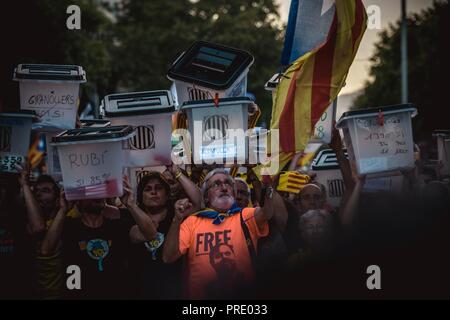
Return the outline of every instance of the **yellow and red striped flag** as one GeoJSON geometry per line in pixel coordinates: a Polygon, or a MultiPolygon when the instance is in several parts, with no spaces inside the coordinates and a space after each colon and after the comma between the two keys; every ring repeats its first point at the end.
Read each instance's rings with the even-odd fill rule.
{"type": "Polygon", "coordinates": [[[28,151],[28,155],[27,155],[30,168],[31,169],[35,169],[41,162],[44,158],[45,154],[45,135],[38,133],[35,137],[33,143],[30,147],[28,151]]]}
{"type": "MultiPolygon", "coordinates": [[[[304,150],[313,132],[315,125],[330,103],[334,101],[345,82],[347,74],[356,54],[367,24],[367,15],[361,0],[339,0],[335,1],[297,0],[298,10],[303,10],[302,14],[309,19],[309,29],[313,28],[315,24],[311,19],[313,9],[318,8],[318,17],[324,17],[331,12],[329,31],[323,37],[323,41],[304,53],[293,62],[281,76],[279,84],[276,89],[272,110],[271,129],[279,129],[280,158],[284,159],[284,163],[296,153],[304,150]],[[312,12],[304,12],[309,8],[312,12]],[[324,13],[324,6],[327,7],[324,13]]],[[[301,33],[303,38],[308,37],[308,32],[314,34],[314,30],[308,30],[295,15],[296,22],[295,33],[301,33]]],[[[293,51],[289,48],[290,57],[293,51]]],[[[318,40],[321,35],[315,35],[318,40]]],[[[280,170],[284,164],[280,163],[280,170]]],[[[316,21],[316,26],[321,22],[316,21]]]]}

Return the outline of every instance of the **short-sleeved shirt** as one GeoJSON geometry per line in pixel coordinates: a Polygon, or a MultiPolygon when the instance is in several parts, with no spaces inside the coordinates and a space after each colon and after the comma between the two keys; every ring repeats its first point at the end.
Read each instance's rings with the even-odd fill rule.
{"type": "MultiPolygon", "coordinates": [[[[147,241],[139,243],[132,243],[130,247],[129,259],[130,275],[130,280],[132,288],[132,297],[139,299],[163,300],[172,299],[179,299],[181,294],[181,278],[182,270],[181,266],[182,262],[181,259],[171,264],[167,264],[163,262],[162,255],[163,247],[174,215],[173,210],[173,205],[168,205],[169,210],[165,219],[159,223],[157,230],[156,238],[151,241],[147,241]]],[[[121,217],[132,225],[136,224],[129,211],[125,209],[121,209],[121,217]]]]}
{"type": "MultiPolygon", "coordinates": [[[[53,255],[47,256],[42,255],[40,251],[43,237],[44,238],[45,234],[55,219],[51,218],[46,220],[46,231],[41,234],[41,238],[36,241],[36,259],[35,263],[36,273],[37,295],[38,299],[49,299],[51,300],[60,299],[62,296],[66,275],[63,269],[63,264],[61,252],[58,250],[53,255]]],[[[80,218],[80,213],[74,206],[66,215],[67,218],[80,218]]]]}
{"type": "MultiPolygon", "coordinates": [[[[185,295],[191,299],[199,299],[208,298],[207,288],[218,279],[218,275],[216,271],[217,267],[210,259],[210,253],[213,248],[221,244],[227,244],[225,250],[233,250],[229,258],[233,259],[236,269],[237,279],[252,282],[254,275],[250,254],[246,243],[246,239],[241,225],[240,214],[235,214],[231,216],[226,217],[222,223],[217,225],[212,223],[212,219],[199,217],[194,215],[189,217],[182,223],[180,228],[179,249],[182,255],[187,254],[186,268],[187,266],[185,295]]],[[[245,208],[242,212],[242,216],[248,228],[253,243],[256,249],[258,239],[268,235],[269,229],[267,222],[260,231],[255,220],[256,208],[245,208]]]]}
{"type": "Polygon", "coordinates": [[[72,265],[76,265],[80,267],[81,271],[81,290],[66,290],[66,297],[71,298],[96,299],[111,298],[121,298],[126,297],[128,293],[128,289],[124,275],[126,275],[126,264],[127,254],[129,250],[129,231],[131,227],[128,223],[118,219],[112,220],[108,219],[104,219],[103,224],[97,228],[90,228],[84,225],[81,219],[77,219],[67,218],[64,225],[64,229],[62,235],[62,249],[63,259],[65,267],[72,265]]]}

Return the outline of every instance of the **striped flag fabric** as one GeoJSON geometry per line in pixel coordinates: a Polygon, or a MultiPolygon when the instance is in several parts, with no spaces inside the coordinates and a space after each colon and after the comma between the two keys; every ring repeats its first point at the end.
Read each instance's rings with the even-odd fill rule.
{"type": "Polygon", "coordinates": [[[308,1],[302,0],[291,0],[289,15],[281,61],[282,66],[287,66],[306,53],[321,45],[326,39],[333,21],[335,10],[334,1],[312,0],[308,1]]]}
{"type": "Polygon", "coordinates": [[[30,167],[32,170],[36,168],[41,162],[44,158],[45,154],[45,135],[43,134],[38,133],[35,138],[33,143],[30,147],[27,155],[30,167]]]}
{"type": "Polygon", "coordinates": [[[280,158],[289,159],[296,153],[304,150],[313,132],[315,125],[330,103],[334,101],[345,82],[346,76],[356,54],[367,24],[367,15],[361,0],[292,0],[282,59],[282,64],[288,65],[280,80],[275,93],[272,111],[271,129],[278,129],[280,141],[280,158]]]}
{"type": "Polygon", "coordinates": [[[261,115],[261,112],[259,108],[257,108],[253,114],[249,114],[248,119],[248,129],[251,129],[255,127],[257,122],[259,119],[261,115]]]}
{"type": "Polygon", "coordinates": [[[67,200],[72,201],[72,200],[89,199],[98,199],[109,198],[122,195],[123,190],[120,183],[117,179],[108,179],[102,183],[90,185],[79,187],[65,187],[66,195],[67,200]]]}

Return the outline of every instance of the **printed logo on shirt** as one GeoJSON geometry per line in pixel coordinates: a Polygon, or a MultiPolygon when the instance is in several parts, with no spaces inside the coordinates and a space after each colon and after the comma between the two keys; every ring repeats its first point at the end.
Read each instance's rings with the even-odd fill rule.
{"type": "Polygon", "coordinates": [[[101,273],[104,269],[103,268],[103,260],[109,253],[112,241],[107,241],[100,239],[92,239],[94,240],[89,240],[86,244],[86,241],[81,241],[79,242],[79,246],[82,251],[86,250],[89,256],[90,257],[95,260],[98,260],[98,269],[101,273]]]}
{"type": "Polygon", "coordinates": [[[156,238],[151,241],[144,242],[144,244],[148,251],[151,253],[153,261],[154,260],[156,260],[156,255],[158,250],[162,245],[164,243],[165,235],[159,232],[156,234],[156,238]]]}
{"type": "Polygon", "coordinates": [[[196,256],[205,255],[209,255],[211,249],[219,244],[229,244],[231,239],[230,234],[231,236],[231,230],[223,230],[223,231],[200,233],[196,234],[196,239],[195,252],[196,256]]]}

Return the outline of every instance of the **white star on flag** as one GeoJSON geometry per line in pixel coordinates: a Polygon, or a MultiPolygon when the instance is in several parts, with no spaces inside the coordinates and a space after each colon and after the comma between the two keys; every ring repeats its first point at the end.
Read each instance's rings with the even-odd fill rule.
{"type": "Polygon", "coordinates": [[[322,16],[332,8],[335,4],[335,0],[323,0],[323,2],[321,12],[321,16],[322,16]]]}

